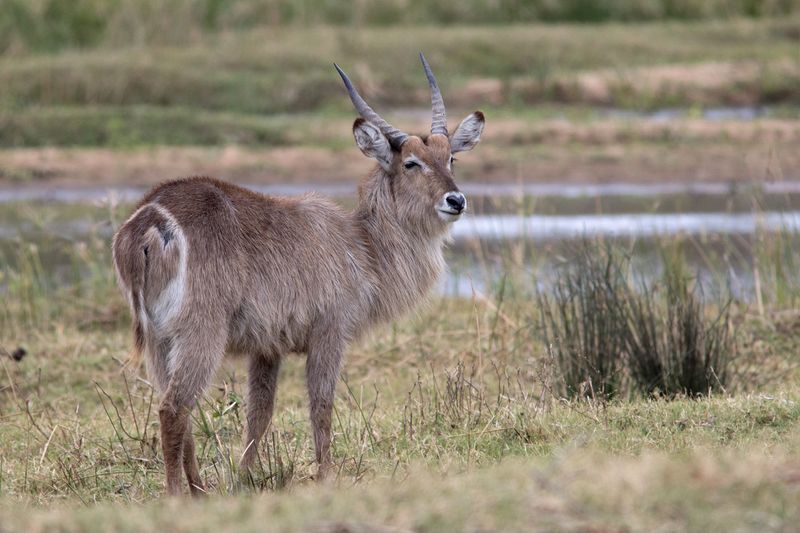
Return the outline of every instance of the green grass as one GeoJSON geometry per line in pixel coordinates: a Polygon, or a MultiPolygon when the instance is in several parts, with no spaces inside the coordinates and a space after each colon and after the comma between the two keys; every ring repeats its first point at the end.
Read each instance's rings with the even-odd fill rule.
{"type": "Polygon", "coordinates": [[[265,116],[286,113],[348,113],[351,109],[330,63],[337,60],[353,77],[373,104],[384,111],[395,107],[427,107],[429,103],[416,53],[424,49],[439,77],[448,103],[454,110],[488,106],[504,109],[507,116],[532,105],[607,106],[640,109],[674,106],[793,104],[800,103],[797,34],[797,17],[780,20],[737,20],[688,23],[652,23],[637,25],[480,26],[360,28],[358,32],[338,27],[262,28],[201,35],[197,40],[179,45],[154,44],[69,50],[54,54],[6,54],[0,57],[0,124],[0,146],[158,144],[280,144],[286,135],[277,124],[266,122],[265,116]]]}
{"type": "MultiPolygon", "coordinates": [[[[666,522],[680,529],[718,528],[783,524],[787,527],[797,517],[794,502],[797,496],[796,429],[780,433],[780,443],[764,436],[773,430],[755,431],[758,441],[739,448],[708,444],[704,436],[692,439],[692,449],[663,446],[637,453],[627,449],[615,454],[591,435],[614,432],[617,428],[577,421],[586,432],[559,444],[547,455],[533,454],[481,468],[448,463],[446,476],[424,462],[363,477],[356,483],[345,479],[329,487],[317,487],[308,482],[293,485],[289,491],[259,495],[215,496],[201,503],[124,501],[125,482],[116,483],[124,489],[117,502],[83,506],[71,497],[45,509],[6,501],[0,510],[4,523],[20,531],[58,526],[64,530],[114,531],[233,527],[239,530],[258,530],[268,523],[271,530],[287,531],[334,524],[403,527],[424,530],[462,530],[466,528],[569,529],[577,524],[651,529],[666,522]]],[[[748,414],[760,421],[757,425],[782,424],[780,404],[796,406],[797,398],[746,398],[733,402],[682,402],[654,407],[649,414],[636,409],[626,414],[614,409],[608,414],[636,424],[636,429],[617,437],[617,441],[644,440],[649,442],[678,433],[740,432],[748,414]],[[642,434],[640,429],[650,422],[663,429],[642,434]],[[739,413],[738,417],[717,418],[721,412],[739,413]]],[[[559,417],[551,423],[575,423],[577,417],[559,417]]]]}
{"type": "MultiPolygon", "coordinates": [[[[508,457],[546,458],[578,443],[610,455],[635,455],[654,450],[675,454],[703,446],[719,450],[777,446],[796,430],[800,412],[794,381],[773,381],[758,387],[765,393],[675,400],[645,400],[609,402],[563,401],[549,389],[557,378],[534,336],[494,324],[492,308],[468,302],[442,303],[422,316],[367,339],[351,351],[336,402],[334,454],[340,483],[347,484],[404,475],[421,463],[433,472],[455,473],[488,466],[508,457]]],[[[152,390],[147,384],[119,371],[128,347],[128,331],[114,313],[122,310],[111,303],[94,315],[84,312],[81,323],[51,332],[29,330],[27,338],[14,337],[28,347],[29,355],[18,365],[4,359],[3,452],[3,497],[39,505],[64,498],[82,501],[146,501],[160,495],[162,470],[152,390]]],[[[313,452],[306,410],[302,359],[290,357],[282,372],[274,434],[261,454],[261,468],[252,480],[239,482],[234,464],[241,450],[244,366],[235,361],[228,363],[194,417],[203,472],[215,494],[228,494],[260,488],[303,487],[314,472],[313,452]]],[[[782,353],[772,357],[791,366],[798,362],[782,353]]]]}
{"type": "Polygon", "coordinates": [[[693,0],[677,2],[673,0],[567,0],[555,3],[544,0],[480,0],[427,2],[423,0],[348,3],[313,0],[279,0],[268,2],[256,0],[239,0],[232,2],[217,0],[188,0],[166,3],[149,0],[76,0],[67,4],[54,0],[6,0],[0,7],[0,51],[17,49],[56,50],[67,48],[149,43],[187,43],[203,35],[246,29],[254,26],[291,27],[326,24],[343,26],[354,32],[368,26],[410,25],[439,26],[458,24],[497,24],[568,21],[586,22],[658,20],[727,19],[733,17],[757,17],[780,16],[798,12],[800,5],[796,0],[773,1],[769,0],[693,0]]]}
{"type": "Polygon", "coordinates": [[[563,376],[564,389],[560,394],[572,397],[590,397],[615,398],[636,392],[646,395],[672,397],[678,395],[697,396],[726,390],[733,382],[732,371],[737,354],[737,344],[730,310],[733,299],[726,291],[712,301],[718,310],[715,316],[700,284],[688,268],[680,245],[672,249],[658,245],[663,272],[654,275],[633,270],[633,252],[617,245],[584,241],[578,244],[571,260],[561,266],[552,289],[546,288],[536,296],[541,313],[540,326],[544,334],[544,341],[563,376]]]}
{"type": "Polygon", "coordinates": [[[197,43],[184,46],[154,46],[74,51],[51,55],[7,56],[0,71],[6,101],[21,103],[144,103],[185,104],[188,98],[199,107],[232,111],[267,112],[319,106],[341,96],[340,83],[330,65],[335,60],[353,74],[362,85],[369,83],[378,103],[407,105],[426,99],[416,52],[423,49],[449,94],[471,78],[514,79],[518,77],[545,80],[557,74],[669,64],[687,64],[703,62],[764,61],[797,57],[796,19],[779,20],[627,25],[569,25],[551,26],[363,28],[357,32],[329,27],[281,29],[261,29],[209,36],[197,43]],[[413,51],[404,43],[415,42],[413,51]]]}
{"type": "Polygon", "coordinates": [[[291,120],[272,117],[268,119],[257,116],[247,116],[218,112],[209,112],[172,107],[160,108],[143,106],[113,107],[58,107],[28,108],[0,116],[0,145],[10,147],[59,146],[92,146],[125,147],[147,145],[224,145],[228,144],[278,146],[288,144],[292,138],[291,120]]]}
{"type": "Polygon", "coordinates": [[[304,487],[287,494],[221,498],[198,502],[165,501],[144,506],[109,504],[74,510],[62,505],[45,510],[5,512],[7,523],[18,530],[149,531],[201,529],[216,530],[261,531],[266,527],[275,531],[319,530],[328,531],[369,531],[388,526],[420,531],[453,531],[498,529],[507,531],[642,530],[666,529],[682,531],[792,529],[798,518],[796,454],[789,449],[795,439],[785,446],[751,453],[721,453],[706,449],[676,456],[650,452],[639,457],[610,457],[591,449],[567,448],[552,458],[529,461],[512,460],[495,467],[443,479],[419,468],[401,482],[381,482],[341,487],[304,487]]]}
{"type": "MultiPolygon", "coordinates": [[[[53,333],[31,331],[26,343],[31,354],[19,364],[2,361],[6,377],[0,429],[0,517],[12,529],[46,528],[60,520],[64,529],[119,530],[226,526],[251,529],[268,520],[271,528],[287,530],[332,522],[381,524],[428,529],[484,526],[525,528],[528,520],[551,527],[568,527],[576,519],[592,524],[653,524],[674,520],[686,527],[731,523],[766,509],[781,521],[792,519],[797,487],[793,472],[800,419],[800,397],[795,379],[761,387],[766,392],[690,399],[621,402],[563,401],[542,393],[546,372],[536,351],[516,335],[504,330],[489,341],[494,312],[486,306],[454,301],[371,337],[351,351],[336,402],[334,457],[339,468],[332,487],[317,488],[310,478],[314,471],[301,359],[290,359],[282,372],[274,431],[261,454],[261,466],[252,480],[239,481],[234,464],[240,452],[243,366],[228,363],[193,421],[202,470],[213,494],[201,505],[158,503],[163,477],[150,387],[121,373],[116,358],[123,357],[129,340],[126,328],[89,322],[80,327],[57,327],[53,333]],[[545,506],[531,517],[530,507],[545,506]],[[625,504],[636,497],[635,509],[625,504]]],[[[782,361],[797,349],[775,355],[782,361]]]]}

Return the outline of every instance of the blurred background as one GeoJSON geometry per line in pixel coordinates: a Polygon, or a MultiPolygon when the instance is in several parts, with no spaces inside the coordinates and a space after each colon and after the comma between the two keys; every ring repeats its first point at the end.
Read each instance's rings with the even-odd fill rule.
{"type": "MultiPolygon", "coordinates": [[[[344,66],[372,105],[399,127],[414,132],[427,132],[429,96],[416,53],[423,50],[441,80],[452,126],[474,108],[485,110],[489,121],[480,150],[460,158],[457,174],[471,200],[472,218],[457,226],[452,275],[443,292],[468,296],[473,289],[487,290],[509,265],[546,272],[560,242],[585,233],[636,238],[644,255],[654,235],[701,235],[712,243],[689,255],[704,271],[716,253],[736,275],[735,290],[753,296],[752,239],[757,227],[795,229],[800,179],[800,2],[793,0],[538,0],[398,1],[246,0],[75,0],[3,0],[0,9],[0,247],[6,267],[17,264],[14,241],[56,236],[69,241],[88,231],[112,232],[110,227],[98,227],[97,215],[107,219],[107,204],[131,204],[147,185],[169,178],[205,173],[281,194],[314,189],[350,201],[357,181],[372,165],[354,146],[349,129],[354,113],[331,63],[344,66]],[[731,233],[746,239],[722,239],[731,233]]],[[[58,246],[47,245],[46,270],[66,259],[58,246]]]]}

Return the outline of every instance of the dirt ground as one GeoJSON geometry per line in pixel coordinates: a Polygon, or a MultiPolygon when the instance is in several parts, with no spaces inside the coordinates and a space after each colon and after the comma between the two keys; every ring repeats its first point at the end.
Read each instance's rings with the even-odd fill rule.
{"type": "MultiPolygon", "coordinates": [[[[800,123],[791,120],[765,119],[750,121],[710,121],[698,119],[682,119],[665,122],[643,119],[628,120],[614,119],[578,123],[557,119],[534,123],[522,119],[506,118],[489,122],[481,145],[473,153],[461,154],[457,166],[457,177],[463,181],[504,183],[513,182],[562,182],[585,183],[627,182],[758,181],[800,178],[800,123]]],[[[374,163],[361,155],[354,145],[348,148],[348,129],[343,126],[343,134],[327,146],[297,144],[286,147],[161,147],[122,149],[68,148],[12,149],[0,151],[0,187],[143,186],[182,176],[209,175],[244,183],[265,184],[305,182],[327,184],[355,182],[369,171],[374,163]]]]}

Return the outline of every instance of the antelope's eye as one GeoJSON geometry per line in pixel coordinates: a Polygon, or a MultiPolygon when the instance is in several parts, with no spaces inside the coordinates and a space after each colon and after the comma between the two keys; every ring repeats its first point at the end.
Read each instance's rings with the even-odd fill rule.
{"type": "Polygon", "coordinates": [[[450,162],[451,166],[453,165],[456,160],[457,162],[457,159],[453,156],[451,154],[450,158],[450,162]]]}
{"type": "Polygon", "coordinates": [[[410,160],[405,162],[404,163],[404,167],[407,169],[412,169],[416,167],[420,167],[419,163],[415,161],[410,160]]]}

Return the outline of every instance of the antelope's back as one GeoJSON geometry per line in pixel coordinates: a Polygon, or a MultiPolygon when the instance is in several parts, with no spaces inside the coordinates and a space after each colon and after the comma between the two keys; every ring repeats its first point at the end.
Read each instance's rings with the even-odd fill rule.
{"type": "MultiPolygon", "coordinates": [[[[172,273],[152,290],[144,290],[146,309],[173,309],[186,303],[197,313],[207,308],[219,310],[228,316],[243,318],[245,322],[261,321],[268,330],[281,329],[289,318],[301,330],[322,314],[334,312],[355,316],[363,313],[363,281],[369,282],[371,274],[365,267],[369,260],[361,235],[349,214],[332,202],[312,194],[296,198],[270,197],[227,183],[209,178],[190,178],[161,184],[145,195],[135,215],[121,228],[115,241],[115,248],[125,251],[116,262],[145,257],[145,264],[137,266],[143,272],[162,257],[142,253],[147,246],[156,246],[160,241],[165,251],[169,246],[166,240],[175,240],[179,252],[173,260],[176,268],[161,268],[172,273]],[[183,270],[185,278],[183,282],[170,284],[168,279],[179,279],[183,270]]],[[[119,268],[122,287],[130,286],[128,270],[119,268]]],[[[138,312],[135,300],[131,306],[138,312]]]]}

